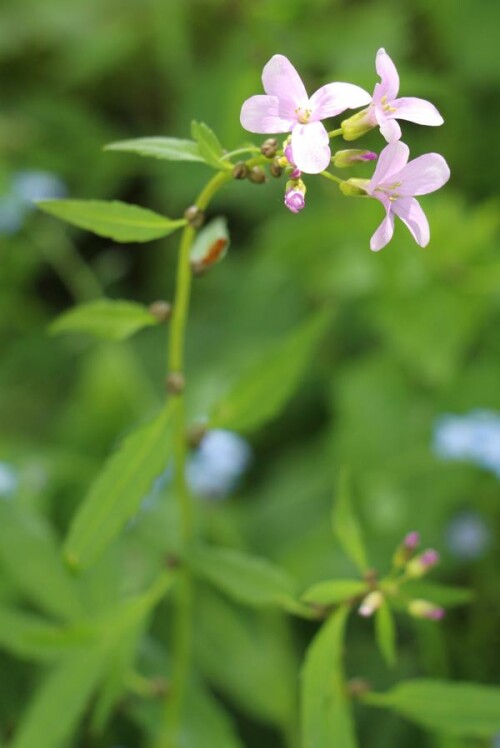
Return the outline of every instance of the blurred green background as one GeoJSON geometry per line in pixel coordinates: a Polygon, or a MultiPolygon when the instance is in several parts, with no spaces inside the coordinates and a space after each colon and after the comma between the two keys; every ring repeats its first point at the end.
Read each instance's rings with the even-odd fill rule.
{"type": "MultiPolygon", "coordinates": [[[[350,634],[347,670],[382,687],[404,676],[432,675],[494,683],[498,676],[499,623],[498,580],[499,478],[471,462],[441,461],[432,450],[435,421],[444,413],[462,414],[478,409],[500,412],[500,265],[497,134],[500,111],[498,45],[500,3],[493,1],[307,0],[2,0],[0,7],[0,459],[24,511],[45,515],[61,537],[90,481],[121,435],[153,412],[163,398],[165,330],[148,330],[126,344],[101,344],[74,336],[50,338],[45,327],[62,309],[100,294],[146,302],[172,297],[177,236],[147,245],[121,246],[69,228],[29,208],[26,201],[41,191],[78,197],[127,200],[178,217],[209,176],[204,165],[159,162],[100,150],[106,142],[145,135],[188,137],[191,118],[207,122],[230,150],[250,138],[238,124],[241,102],[261,90],[260,69],[275,52],[285,54],[296,65],[310,91],[331,80],[346,80],[373,90],[375,52],[383,45],[396,62],[401,76],[401,94],[429,98],[443,114],[446,125],[435,129],[402,124],[413,156],[435,150],[451,164],[452,180],[440,193],[421,199],[431,224],[431,245],[421,251],[400,223],[391,244],[378,255],[369,251],[369,239],[382,217],[379,203],[343,198],[332,183],[308,179],[307,209],[295,217],[282,207],[283,182],[271,180],[264,186],[235,182],[218,196],[210,213],[227,215],[233,242],[227,259],[195,284],[188,344],[189,407],[193,418],[202,417],[239,374],[303,320],[314,305],[326,299],[336,306],[335,322],[294,399],[276,421],[251,437],[254,460],[240,489],[226,501],[198,501],[198,509],[213,540],[250,549],[283,565],[305,586],[324,577],[352,572],[331,537],[328,521],[334,477],[341,465],[350,465],[374,567],[385,568],[398,541],[414,528],[444,557],[437,578],[475,589],[474,604],[450,614],[441,626],[401,620],[399,665],[389,674],[373,647],[370,622],[356,621],[350,634]]],[[[278,620],[268,627],[257,617],[249,641],[261,657],[234,644],[232,676],[218,670],[217,657],[201,656],[208,679],[230,707],[249,746],[277,746],[275,700],[287,701],[299,658],[314,626],[291,627],[289,648],[278,620]],[[293,673],[285,687],[279,673],[293,673]]],[[[157,509],[136,521],[113,576],[117,591],[140,589],[165,545],[170,520],[160,523],[157,509]]],[[[381,711],[360,713],[360,742],[366,748],[397,746],[452,748],[481,745],[432,737],[381,711]]],[[[6,738],[16,725],[37,672],[7,653],[0,655],[0,736],[6,738]]],[[[125,708],[112,719],[103,737],[92,739],[85,732],[77,746],[138,745],[137,726],[125,708]]],[[[215,653],[230,640],[220,601],[201,602],[215,653]]],[[[4,562],[0,569],[0,601],[23,600],[4,562]]],[[[361,142],[378,151],[384,144],[375,132],[361,142]]],[[[355,176],[368,176],[370,167],[360,167],[355,176]]]]}

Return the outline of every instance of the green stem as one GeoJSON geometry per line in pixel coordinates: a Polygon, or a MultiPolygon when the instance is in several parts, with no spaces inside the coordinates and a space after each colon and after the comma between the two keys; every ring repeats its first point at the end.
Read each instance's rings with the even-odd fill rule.
{"type": "Polygon", "coordinates": [[[322,171],[320,175],[326,178],[339,184],[343,184],[346,180],[344,180],[326,171],[322,171]]]}
{"type": "MultiPolygon", "coordinates": [[[[171,692],[166,702],[165,729],[159,739],[158,748],[178,748],[183,706],[191,669],[193,610],[193,585],[190,571],[184,567],[180,572],[174,624],[174,661],[171,692]]],[[[176,288],[170,334],[168,357],[168,371],[184,380],[185,375],[185,337],[191,290],[192,273],[190,266],[190,252],[196,230],[190,225],[186,225],[181,235],[176,282],[176,288]]],[[[187,458],[185,397],[183,391],[173,394],[176,399],[173,413],[174,489],[178,505],[183,552],[187,550],[194,533],[194,521],[192,504],[186,479],[186,462],[187,458]]],[[[233,175],[225,171],[216,174],[201,191],[194,204],[201,210],[206,209],[214,195],[233,175]]]]}
{"type": "Polygon", "coordinates": [[[328,134],[329,138],[331,139],[342,135],[342,128],[338,128],[338,129],[331,131],[328,134]]]}

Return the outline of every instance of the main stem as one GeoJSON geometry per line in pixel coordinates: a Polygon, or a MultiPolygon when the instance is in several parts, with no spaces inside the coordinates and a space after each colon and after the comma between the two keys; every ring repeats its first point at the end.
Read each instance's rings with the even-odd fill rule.
{"type": "MultiPolygon", "coordinates": [[[[190,266],[190,252],[195,233],[193,226],[187,225],[183,230],[180,243],[173,314],[171,324],[168,355],[168,371],[180,385],[175,394],[173,420],[174,438],[174,488],[179,512],[182,548],[185,554],[194,535],[193,510],[186,478],[187,445],[186,440],[186,413],[184,389],[182,385],[185,379],[185,335],[189,308],[192,274],[190,266]]],[[[180,574],[174,624],[174,661],[171,686],[166,703],[165,730],[158,741],[158,748],[178,748],[182,719],[182,712],[191,668],[193,589],[191,574],[187,568],[182,568],[180,574]]],[[[195,203],[200,210],[205,210],[218,189],[233,177],[230,170],[216,173],[202,190],[195,203]]]]}

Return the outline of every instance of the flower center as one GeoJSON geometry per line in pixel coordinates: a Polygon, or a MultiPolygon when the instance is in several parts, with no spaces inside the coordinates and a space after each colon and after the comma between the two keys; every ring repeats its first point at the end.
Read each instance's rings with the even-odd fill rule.
{"type": "Polygon", "coordinates": [[[402,182],[394,182],[393,184],[383,185],[376,187],[374,191],[377,192],[377,191],[386,195],[392,203],[401,196],[395,191],[398,187],[402,186],[402,182]]]}
{"type": "Polygon", "coordinates": [[[393,112],[397,111],[397,109],[387,103],[387,95],[384,95],[381,100],[381,105],[384,112],[393,112]]]}
{"type": "Polygon", "coordinates": [[[308,123],[312,113],[312,109],[302,106],[295,108],[295,112],[300,123],[304,124],[308,123]]]}

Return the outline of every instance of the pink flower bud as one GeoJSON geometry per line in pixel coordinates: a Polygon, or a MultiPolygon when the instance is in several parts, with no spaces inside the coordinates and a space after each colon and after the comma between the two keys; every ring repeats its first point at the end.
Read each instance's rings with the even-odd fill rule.
{"type": "Polygon", "coordinates": [[[408,613],[413,617],[436,621],[444,619],[445,614],[445,610],[441,607],[435,605],[427,601],[419,599],[415,599],[408,604],[408,613]]]}
{"type": "Polygon", "coordinates": [[[360,606],[358,610],[359,615],[364,617],[368,617],[372,616],[375,611],[382,605],[384,597],[380,591],[376,590],[377,591],[370,592],[362,601],[360,606]]]}
{"type": "Polygon", "coordinates": [[[440,558],[438,551],[431,549],[427,549],[422,553],[420,558],[422,563],[426,569],[430,569],[438,563],[440,558]]]}
{"type": "Polygon", "coordinates": [[[306,187],[302,180],[298,179],[287,182],[284,200],[285,205],[292,213],[299,213],[305,206],[305,197],[306,187]]]}
{"type": "Polygon", "coordinates": [[[293,160],[293,155],[292,148],[291,144],[289,144],[285,147],[284,152],[284,154],[286,158],[291,165],[295,166],[295,164],[293,160]]]}
{"type": "Polygon", "coordinates": [[[439,553],[433,549],[427,549],[422,553],[409,561],[406,567],[406,572],[409,577],[416,578],[423,576],[439,562],[439,553]]]}
{"type": "Polygon", "coordinates": [[[403,544],[405,548],[412,551],[416,549],[420,544],[420,534],[416,531],[412,531],[406,535],[403,541],[403,544]]]}
{"type": "Polygon", "coordinates": [[[358,149],[346,149],[344,150],[340,150],[335,153],[332,158],[333,165],[337,168],[343,168],[348,167],[354,163],[359,162],[366,162],[376,160],[378,157],[375,152],[358,149]]]}

